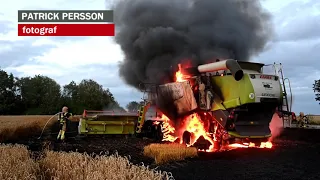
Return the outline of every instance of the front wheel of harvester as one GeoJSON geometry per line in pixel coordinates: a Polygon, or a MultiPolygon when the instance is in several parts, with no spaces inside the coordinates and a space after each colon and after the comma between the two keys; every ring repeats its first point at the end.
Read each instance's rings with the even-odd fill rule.
{"type": "Polygon", "coordinates": [[[160,124],[156,126],[155,127],[155,139],[157,142],[161,142],[163,139],[162,125],[160,124]]]}
{"type": "Polygon", "coordinates": [[[186,131],[183,133],[183,138],[182,136],[183,140],[183,144],[190,144],[191,140],[191,136],[192,134],[190,132],[186,131]]]}

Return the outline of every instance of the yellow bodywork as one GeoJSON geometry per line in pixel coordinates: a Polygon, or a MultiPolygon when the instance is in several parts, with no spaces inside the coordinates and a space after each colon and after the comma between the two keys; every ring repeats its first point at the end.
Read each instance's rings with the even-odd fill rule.
{"type": "Polygon", "coordinates": [[[96,115],[96,116],[84,118],[81,118],[79,124],[79,134],[134,134],[135,132],[135,123],[137,120],[138,116],[130,115],[96,115]]]}

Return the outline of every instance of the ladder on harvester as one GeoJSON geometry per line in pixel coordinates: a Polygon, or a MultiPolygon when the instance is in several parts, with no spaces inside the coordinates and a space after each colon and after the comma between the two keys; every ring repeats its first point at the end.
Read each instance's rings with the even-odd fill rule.
{"type": "Polygon", "coordinates": [[[145,120],[146,113],[150,106],[151,106],[151,102],[149,100],[148,91],[146,86],[152,87],[153,84],[151,83],[143,83],[139,84],[139,86],[140,89],[144,89],[143,94],[143,99],[142,97],[143,103],[143,105],[142,103],[138,112],[138,120],[136,128],[136,133],[139,134],[143,131],[142,130],[145,120]],[[142,86],[143,84],[144,88],[142,86]],[[147,98],[146,96],[147,94],[147,98]]]}
{"type": "Polygon", "coordinates": [[[283,99],[282,105],[278,108],[278,111],[280,111],[282,115],[283,123],[283,127],[286,128],[290,128],[292,123],[292,117],[290,117],[292,114],[291,110],[292,106],[292,93],[291,88],[290,81],[288,78],[284,78],[282,66],[281,62],[280,64],[278,64],[274,63],[275,74],[279,77],[279,80],[282,87],[283,99]],[[286,81],[288,81],[290,93],[290,103],[288,100],[288,96],[286,86],[286,81]]]}
{"type": "Polygon", "coordinates": [[[145,115],[147,110],[150,105],[149,102],[148,104],[142,105],[141,106],[139,112],[137,125],[136,129],[136,133],[141,133],[143,125],[145,121],[145,115]]]}

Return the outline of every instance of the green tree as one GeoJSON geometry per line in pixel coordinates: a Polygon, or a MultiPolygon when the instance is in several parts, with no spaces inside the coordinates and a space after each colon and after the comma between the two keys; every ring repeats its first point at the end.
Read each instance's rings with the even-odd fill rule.
{"type": "Polygon", "coordinates": [[[46,76],[37,75],[33,77],[25,77],[18,79],[19,89],[25,109],[27,109],[25,113],[28,114],[54,114],[60,110],[61,91],[60,86],[56,81],[46,76]]]}
{"type": "Polygon", "coordinates": [[[123,110],[115,99],[113,95],[109,90],[110,89],[105,89],[99,84],[95,81],[91,79],[83,79],[78,85],[73,81],[63,87],[62,97],[62,101],[64,105],[66,105],[70,107],[74,113],[81,114],[84,109],[91,110],[123,110]]]}
{"type": "Polygon", "coordinates": [[[140,105],[141,104],[135,101],[132,101],[130,102],[126,105],[126,107],[129,112],[137,112],[139,109],[140,105]]]}
{"type": "Polygon", "coordinates": [[[71,81],[71,82],[63,87],[62,95],[61,100],[61,106],[68,106],[73,113],[80,114],[82,113],[83,109],[78,108],[78,104],[80,97],[79,98],[78,85],[73,81],[71,81]]]}
{"type": "Polygon", "coordinates": [[[21,108],[21,98],[19,94],[17,92],[17,85],[14,77],[13,74],[6,74],[8,73],[0,69],[0,114],[2,115],[17,114],[21,114],[23,110],[21,108]]]}
{"type": "Polygon", "coordinates": [[[316,101],[320,101],[320,78],[319,80],[315,80],[315,83],[313,85],[313,89],[315,93],[315,97],[316,95],[315,99],[316,101]]]}

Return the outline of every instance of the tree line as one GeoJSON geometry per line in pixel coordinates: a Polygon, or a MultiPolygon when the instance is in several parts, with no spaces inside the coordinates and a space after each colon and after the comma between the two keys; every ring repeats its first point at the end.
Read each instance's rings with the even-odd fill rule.
{"type": "MultiPolygon", "coordinates": [[[[78,84],[73,81],[62,87],[54,80],[46,76],[36,75],[33,77],[14,77],[13,74],[0,69],[0,115],[41,115],[54,114],[60,111],[63,106],[68,106],[71,112],[75,114],[82,114],[84,109],[93,110],[107,110],[126,111],[115,99],[113,95],[108,88],[105,88],[92,79],[84,79],[78,84]]],[[[129,111],[135,111],[138,109],[139,103],[133,101],[128,104],[127,107],[129,111]]]]}

